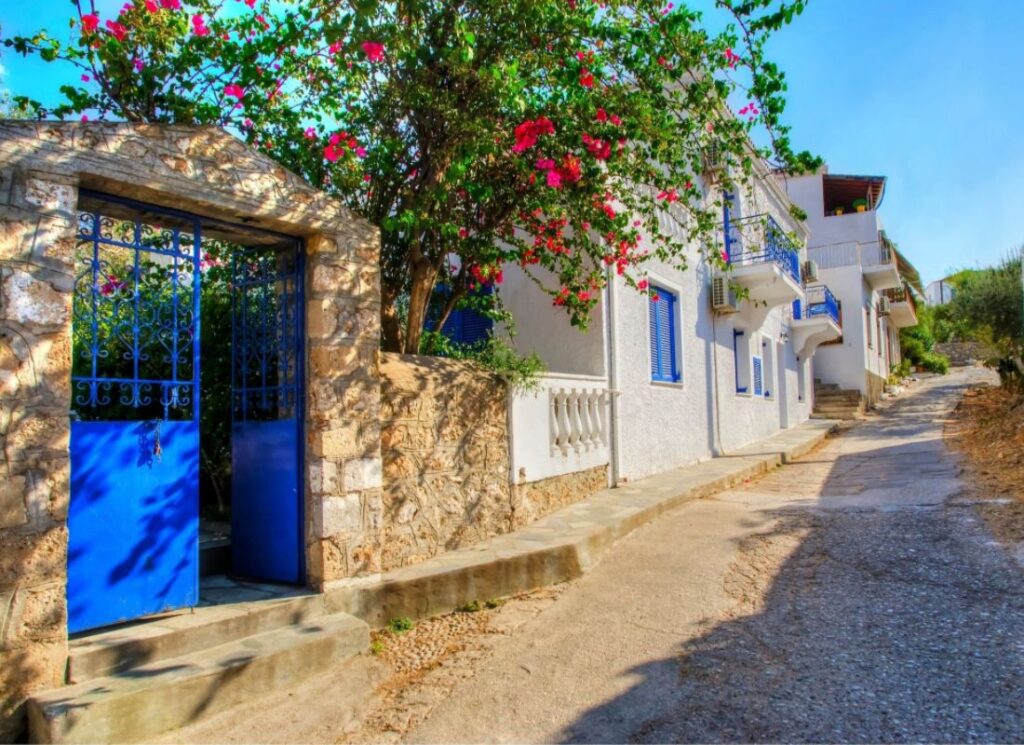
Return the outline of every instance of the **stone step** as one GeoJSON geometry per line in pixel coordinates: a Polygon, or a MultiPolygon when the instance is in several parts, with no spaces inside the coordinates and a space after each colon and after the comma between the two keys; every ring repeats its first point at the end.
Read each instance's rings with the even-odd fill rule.
{"type": "Polygon", "coordinates": [[[140,623],[120,626],[72,639],[69,643],[68,681],[77,683],[127,670],[142,664],[149,664],[218,646],[321,616],[325,613],[323,596],[304,590],[293,590],[265,599],[201,607],[167,615],[140,623]]]}
{"type": "Polygon", "coordinates": [[[29,729],[32,743],[136,742],[182,726],[321,672],[369,648],[369,628],[362,620],[338,612],[200,651],[35,695],[28,702],[29,729]]]}

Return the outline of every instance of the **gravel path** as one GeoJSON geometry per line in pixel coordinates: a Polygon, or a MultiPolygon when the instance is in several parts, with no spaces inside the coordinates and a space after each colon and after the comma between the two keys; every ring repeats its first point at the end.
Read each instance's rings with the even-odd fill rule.
{"type": "Polygon", "coordinates": [[[911,396],[800,461],[756,482],[683,507],[621,541],[595,570],[474,664],[476,673],[440,698],[405,739],[436,742],[497,741],[646,742],[683,741],[1024,741],[1024,571],[985,529],[963,491],[958,462],[942,443],[942,424],[966,384],[982,379],[984,371],[969,370],[923,382],[911,396]]]}

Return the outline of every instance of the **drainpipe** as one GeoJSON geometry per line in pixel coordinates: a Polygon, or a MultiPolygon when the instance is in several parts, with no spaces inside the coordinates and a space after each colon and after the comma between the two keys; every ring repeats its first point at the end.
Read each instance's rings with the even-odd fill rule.
{"type": "Polygon", "coordinates": [[[714,420],[712,423],[714,438],[712,449],[712,456],[716,458],[726,455],[722,446],[720,425],[721,421],[719,391],[718,362],[717,323],[717,319],[712,309],[711,319],[713,334],[713,347],[712,351],[713,373],[712,378],[713,416],[714,420]]]}
{"type": "Polygon", "coordinates": [[[618,382],[619,378],[618,359],[616,352],[615,313],[617,300],[616,277],[609,266],[607,270],[606,309],[606,365],[610,400],[609,404],[610,456],[610,486],[618,486],[622,471],[620,459],[621,458],[619,416],[619,397],[618,382]]]}

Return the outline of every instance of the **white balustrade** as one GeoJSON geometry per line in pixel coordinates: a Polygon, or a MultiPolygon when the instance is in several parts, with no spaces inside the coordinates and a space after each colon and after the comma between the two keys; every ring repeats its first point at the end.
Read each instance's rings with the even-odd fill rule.
{"type": "Polygon", "coordinates": [[[532,391],[515,391],[510,395],[509,410],[512,475],[513,483],[524,483],[601,466],[609,462],[608,414],[611,395],[605,379],[601,377],[552,374],[543,377],[537,389],[532,391]]]}

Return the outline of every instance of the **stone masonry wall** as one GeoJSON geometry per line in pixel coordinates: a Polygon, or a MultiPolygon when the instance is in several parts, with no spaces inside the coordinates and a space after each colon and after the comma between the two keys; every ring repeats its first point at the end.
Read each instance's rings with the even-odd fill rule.
{"type": "Polygon", "coordinates": [[[67,515],[69,499],[70,308],[78,190],[90,189],[305,238],[307,251],[307,421],[306,546],[307,582],[313,586],[379,570],[379,533],[382,513],[376,351],[379,335],[379,236],[376,229],[261,154],[217,128],[94,123],[0,122],[0,443],[3,455],[0,478],[0,742],[18,735],[24,698],[34,690],[56,687],[64,681],[67,651],[66,611],[67,515]]]}
{"type": "Polygon", "coordinates": [[[468,547],[489,537],[516,530],[552,512],[582,499],[607,486],[607,468],[603,467],[511,487],[510,474],[506,386],[487,371],[469,363],[436,358],[383,354],[381,364],[381,434],[383,469],[383,508],[381,538],[381,563],[383,570],[414,564],[444,552],[468,547]]]}
{"type": "Polygon", "coordinates": [[[21,728],[20,707],[27,691],[61,685],[67,651],[65,590],[69,461],[68,451],[70,392],[70,301],[76,186],[41,173],[23,174],[6,167],[0,173],[0,427],[3,460],[0,478],[0,741],[10,741],[21,728]]]}
{"type": "Polygon", "coordinates": [[[459,549],[511,529],[506,388],[498,379],[472,364],[438,358],[383,354],[381,362],[381,435],[384,482],[381,545],[382,567],[386,570],[422,561],[445,551],[459,549]]]}

